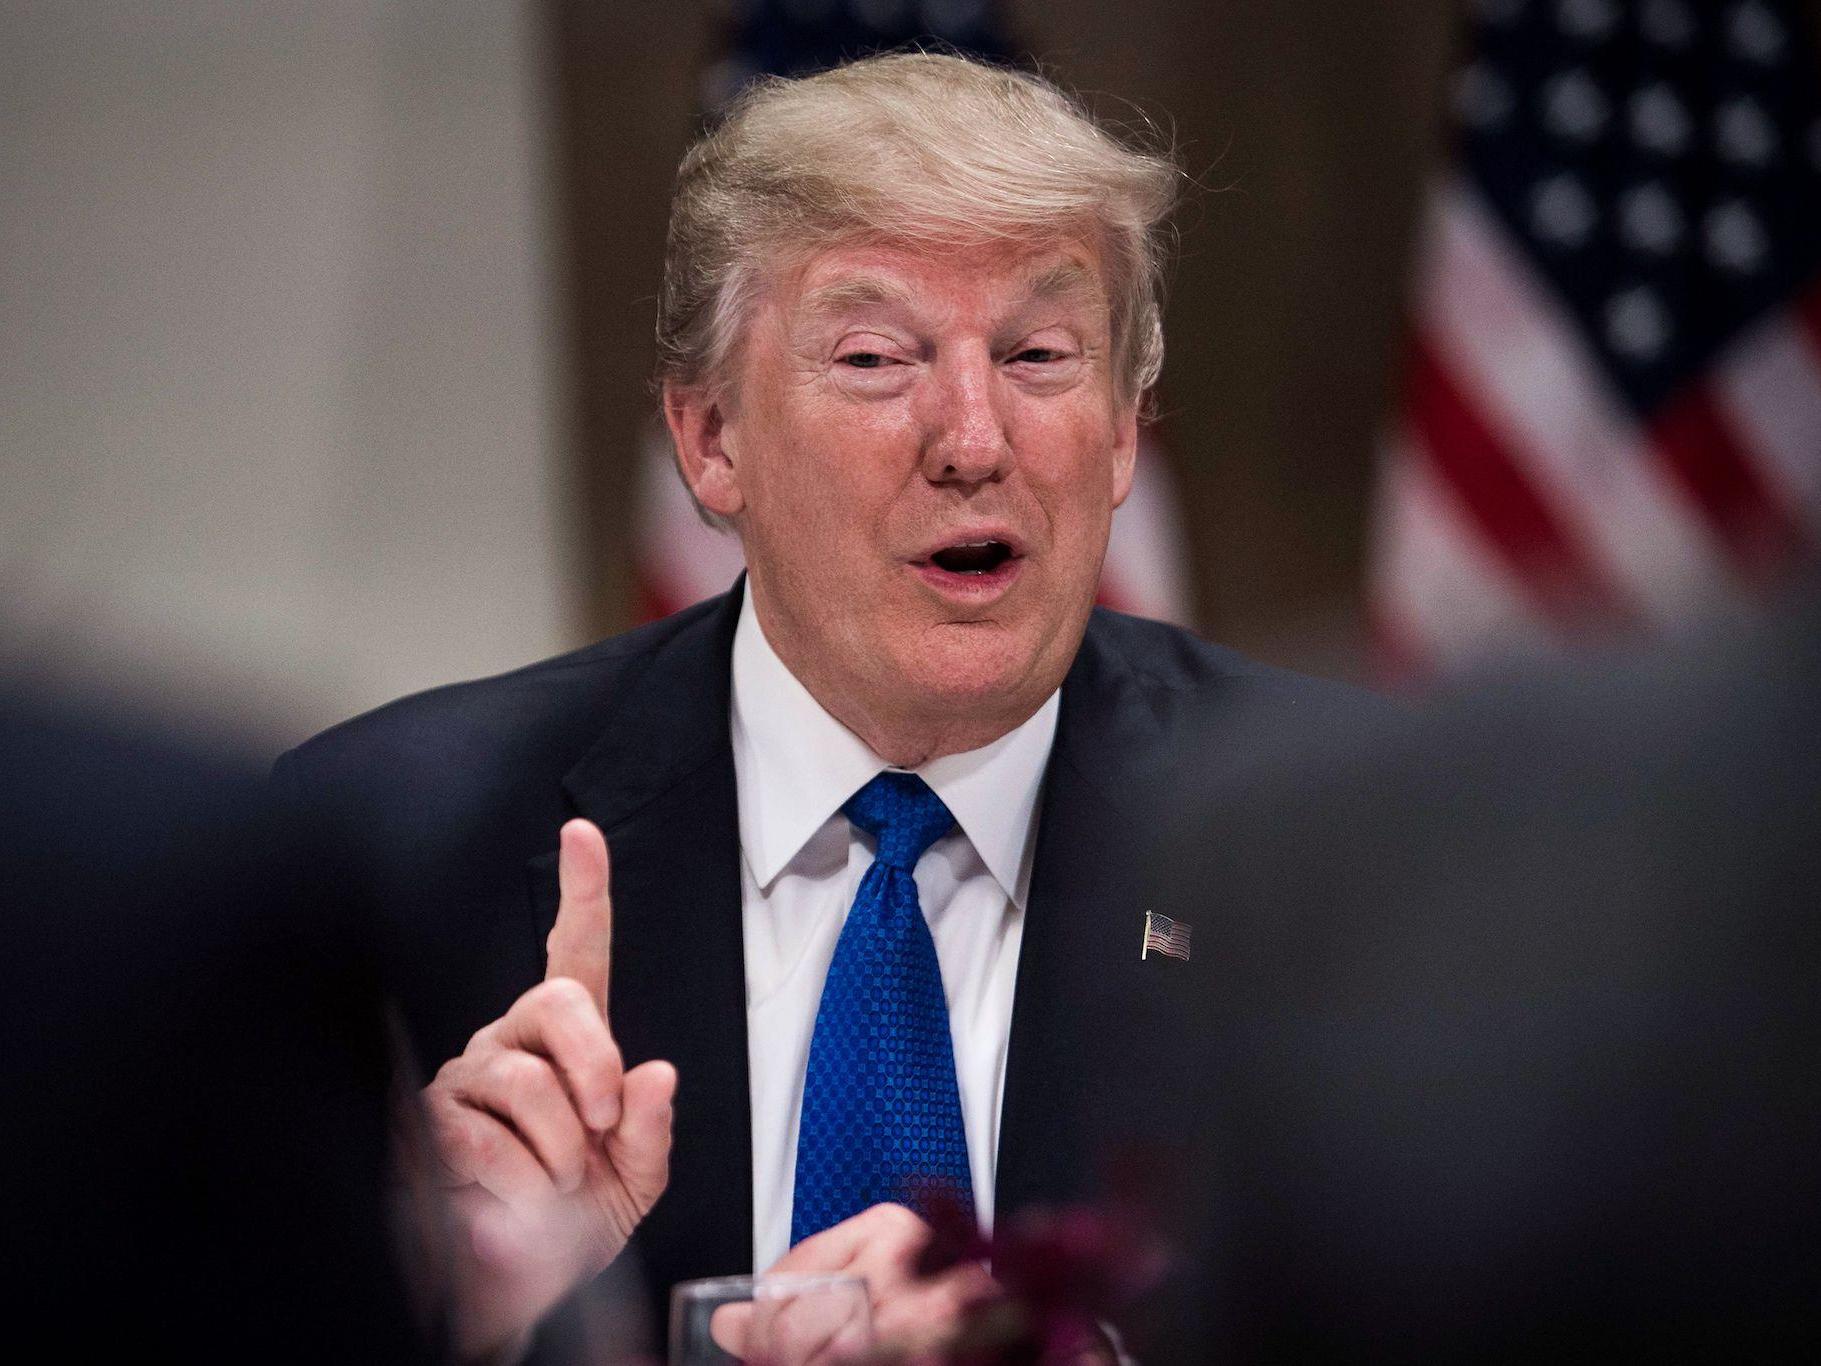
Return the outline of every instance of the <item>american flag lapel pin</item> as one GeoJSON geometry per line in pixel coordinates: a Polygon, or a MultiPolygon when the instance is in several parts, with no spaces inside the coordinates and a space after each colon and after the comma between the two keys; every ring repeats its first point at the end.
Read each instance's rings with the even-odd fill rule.
{"type": "Polygon", "coordinates": [[[1186,961],[1190,958],[1191,925],[1147,910],[1145,914],[1143,945],[1141,951],[1141,960],[1146,959],[1151,952],[1186,961]]]}

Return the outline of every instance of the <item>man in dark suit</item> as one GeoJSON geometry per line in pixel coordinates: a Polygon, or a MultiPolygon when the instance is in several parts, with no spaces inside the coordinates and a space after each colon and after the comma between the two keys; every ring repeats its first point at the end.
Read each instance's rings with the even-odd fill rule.
{"type": "Polygon", "coordinates": [[[321,736],[280,762],[280,777],[327,831],[319,869],[389,924],[405,1014],[432,1081],[425,1098],[472,1256],[471,1352],[509,1347],[561,1294],[637,1239],[653,1284],[768,1265],[865,1273],[880,1335],[911,1347],[941,1335],[963,1303],[993,1291],[979,1266],[923,1283],[910,1274],[927,1230],[914,1210],[944,1187],[989,1221],[1028,1205],[1091,1193],[1100,1157],[1125,1139],[1179,1138],[1194,1121],[1178,1079],[1207,965],[1140,954],[1145,907],[1126,836],[1179,778],[1177,739],[1193,725],[1243,733],[1258,715],[1356,706],[1344,692],[1253,666],[1180,631],[1092,610],[1112,513],[1130,489],[1139,407],[1160,366],[1159,230],[1176,174],[1165,156],[1121,144],[1048,83],[954,58],[905,54],[757,89],[687,156],[679,176],[659,325],[664,404],[683,476],[704,511],[740,535],[750,574],[727,598],[519,674],[411,698],[321,736]]]}

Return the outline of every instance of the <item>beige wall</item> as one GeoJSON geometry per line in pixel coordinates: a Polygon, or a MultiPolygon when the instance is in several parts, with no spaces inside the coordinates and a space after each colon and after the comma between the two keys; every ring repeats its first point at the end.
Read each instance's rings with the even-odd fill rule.
{"type": "Polygon", "coordinates": [[[541,32],[529,7],[482,0],[198,0],[166,5],[74,1],[0,7],[0,567],[0,652],[32,663],[79,658],[107,684],[157,692],[178,706],[225,708],[277,743],[413,688],[527,661],[577,638],[559,497],[552,353],[541,32]]]}

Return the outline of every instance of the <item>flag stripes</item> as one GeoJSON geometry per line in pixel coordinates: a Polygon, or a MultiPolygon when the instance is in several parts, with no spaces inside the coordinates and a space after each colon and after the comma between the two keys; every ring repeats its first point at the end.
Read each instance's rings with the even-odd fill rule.
{"type": "Polygon", "coordinates": [[[1410,422],[1415,440],[1490,545],[1507,563],[1541,614],[1565,627],[1572,627],[1597,607],[1607,615],[1619,615],[1617,601],[1599,568],[1560,522],[1483,419],[1480,410],[1461,393],[1430,346],[1420,338],[1413,344],[1407,385],[1410,422]]]}
{"type": "Polygon", "coordinates": [[[1821,109],[1811,54],[1788,4],[1735,0],[1700,7],[1664,0],[1642,7],[1529,0],[1480,0],[1457,83],[1458,167],[1439,181],[1424,226],[1401,400],[1384,448],[1368,583],[1373,628],[1394,671],[1441,671],[1488,651],[1570,643],[1596,632],[1658,628],[1763,594],[1815,559],[1821,526],[1821,109]]]}
{"type": "Polygon", "coordinates": [[[1146,911],[1141,960],[1153,953],[1187,961],[1191,955],[1192,926],[1161,915],[1146,911]]]}

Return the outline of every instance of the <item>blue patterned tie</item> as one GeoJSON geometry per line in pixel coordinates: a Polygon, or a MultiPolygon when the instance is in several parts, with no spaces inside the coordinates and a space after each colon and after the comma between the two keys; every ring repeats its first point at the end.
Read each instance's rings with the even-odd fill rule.
{"type": "Polygon", "coordinates": [[[934,942],[919,903],[913,870],[927,848],[954,825],[953,816],[935,793],[916,775],[887,772],[871,781],[842,807],[852,824],[877,837],[877,856],[862,880],[838,941],[819,1006],[808,1058],[797,1152],[791,1245],[880,1202],[895,1201],[927,1213],[932,1195],[946,1193],[972,1212],[972,1190],[948,1014],[934,942]]]}

